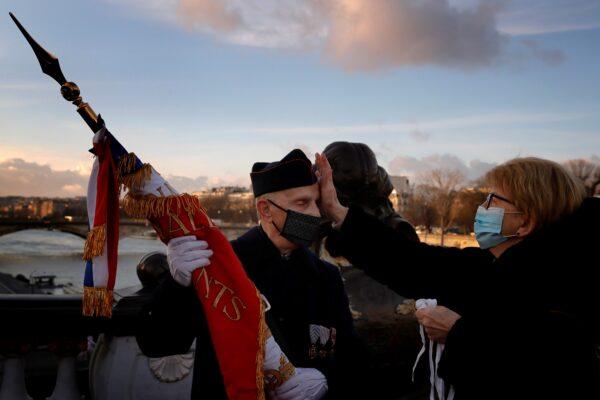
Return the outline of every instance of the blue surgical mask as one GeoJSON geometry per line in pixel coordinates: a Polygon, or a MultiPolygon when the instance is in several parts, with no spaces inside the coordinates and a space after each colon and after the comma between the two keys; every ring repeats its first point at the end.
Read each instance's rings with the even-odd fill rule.
{"type": "Polygon", "coordinates": [[[509,237],[502,235],[502,226],[505,212],[503,208],[495,207],[490,207],[486,209],[484,206],[479,206],[475,218],[474,230],[477,242],[478,242],[481,249],[488,249],[494,247],[506,241],[509,237]]]}

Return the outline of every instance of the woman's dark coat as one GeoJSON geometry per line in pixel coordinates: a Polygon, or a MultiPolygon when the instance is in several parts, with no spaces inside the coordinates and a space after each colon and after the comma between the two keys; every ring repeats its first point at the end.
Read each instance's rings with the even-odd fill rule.
{"type": "Polygon", "coordinates": [[[334,255],[343,255],[369,275],[402,295],[417,298],[437,298],[439,303],[457,312],[462,316],[449,332],[444,353],[440,363],[440,375],[456,388],[456,399],[525,398],[600,399],[598,361],[600,306],[600,199],[590,197],[574,214],[541,230],[508,249],[496,260],[489,251],[476,248],[448,248],[416,243],[356,208],[351,208],[340,230],[328,238],[328,250],[334,255]]]}

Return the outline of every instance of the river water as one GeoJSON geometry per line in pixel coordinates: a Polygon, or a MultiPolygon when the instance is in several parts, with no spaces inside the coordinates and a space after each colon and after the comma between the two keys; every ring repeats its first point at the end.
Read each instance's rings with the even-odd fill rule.
{"type": "MultiPolygon", "coordinates": [[[[31,273],[56,275],[56,284],[71,284],[76,291],[82,290],[84,270],[84,263],[81,258],[84,240],[74,235],[62,232],[42,230],[27,230],[0,236],[0,272],[7,273],[14,276],[21,274],[28,278],[31,273]]],[[[145,238],[125,237],[119,241],[119,254],[116,285],[117,289],[133,286],[139,284],[135,268],[141,257],[149,252],[156,251],[166,252],[166,246],[157,239],[145,238]]]]}

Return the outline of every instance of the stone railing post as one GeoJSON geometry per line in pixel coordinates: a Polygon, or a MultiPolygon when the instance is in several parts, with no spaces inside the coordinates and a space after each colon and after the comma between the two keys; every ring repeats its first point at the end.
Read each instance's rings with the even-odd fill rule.
{"type": "Polygon", "coordinates": [[[71,356],[59,358],[56,384],[52,395],[47,400],[80,400],[81,396],[77,383],[75,365],[75,357],[71,356]]]}
{"type": "Polygon", "coordinates": [[[31,400],[26,391],[25,378],[25,370],[24,372],[25,365],[24,358],[20,357],[11,357],[4,360],[4,372],[2,382],[0,389],[0,400],[31,400]]]}

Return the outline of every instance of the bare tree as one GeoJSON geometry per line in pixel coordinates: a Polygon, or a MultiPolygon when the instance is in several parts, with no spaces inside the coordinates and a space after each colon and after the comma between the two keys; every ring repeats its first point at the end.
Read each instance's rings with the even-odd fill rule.
{"type": "Polygon", "coordinates": [[[484,203],[487,193],[486,191],[476,188],[469,188],[462,190],[458,193],[454,207],[454,225],[460,228],[466,234],[473,232],[474,219],[478,206],[484,203]]]}
{"type": "Polygon", "coordinates": [[[584,159],[574,159],[572,160],[568,160],[564,165],[572,174],[583,182],[589,196],[592,196],[600,192],[600,164],[595,163],[584,159]]]}
{"type": "Polygon", "coordinates": [[[210,196],[205,196],[201,198],[201,204],[206,210],[209,216],[214,219],[218,219],[225,222],[241,223],[256,222],[256,213],[253,197],[238,199],[226,194],[218,194],[210,196]]]}
{"type": "Polygon", "coordinates": [[[452,224],[455,214],[455,202],[461,185],[465,179],[464,174],[458,170],[452,170],[434,169],[423,174],[421,178],[422,183],[430,188],[433,198],[433,206],[437,213],[439,220],[439,225],[441,232],[441,245],[444,245],[444,237],[445,231],[452,224]]]}
{"type": "Polygon", "coordinates": [[[434,197],[432,192],[428,186],[423,185],[419,185],[414,188],[414,193],[410,198],[406,208],[402,214],[415,226],[423,226],[428,233],[430,233],[432,228],[438,219],[436,210],[434,206],[434,197]]]}

